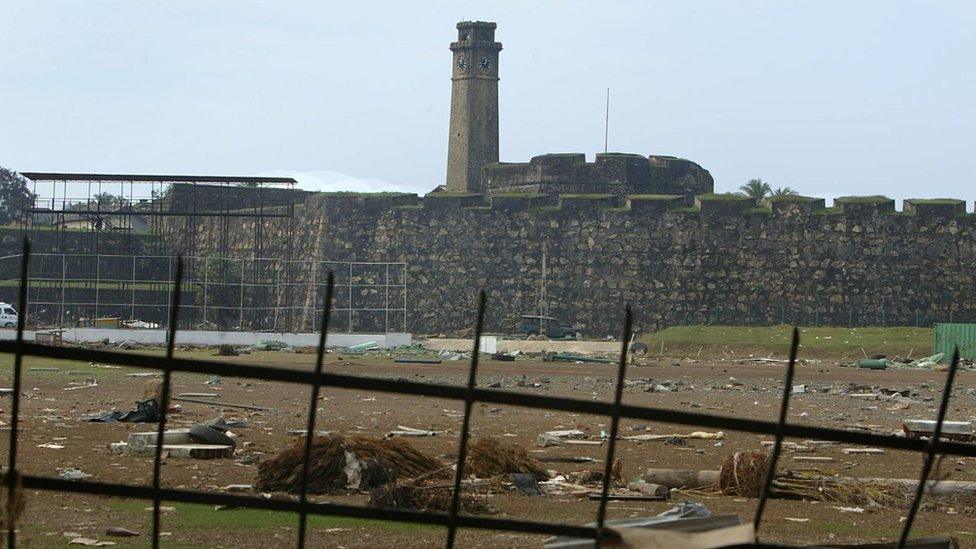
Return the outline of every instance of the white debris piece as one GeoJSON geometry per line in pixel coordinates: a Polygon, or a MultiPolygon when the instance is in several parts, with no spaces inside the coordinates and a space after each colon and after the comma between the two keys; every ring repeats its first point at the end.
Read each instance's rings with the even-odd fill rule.
{"type": "Polygon", "coordinates": [[[846,448],[842,450],[845,454],[852,455],[881,455],[885,454],[885,450],[878,448],[846,448]]]}

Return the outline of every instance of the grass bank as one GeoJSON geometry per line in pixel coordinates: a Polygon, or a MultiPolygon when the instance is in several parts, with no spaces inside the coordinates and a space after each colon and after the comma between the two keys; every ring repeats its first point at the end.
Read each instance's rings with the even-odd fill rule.
{"type": "MultiPolygon", "coordinates": [[[[715,326],[685,326],[669,328],[659,332],[643,336],[641,340],[649,345],[651,354],[662,353],[669,356],[695,357],[700,352],[702,356],[713,358],[725,356],[730,358],[759,357],[773,356],[782,358],[788,355],[792,327],[783,325],[767,327],[715,326]]],[[[889,356],[906,356],[919,357],[932,354],[933,333],[931,328],[895,327],[838,328],[834,327],[800,327],[800,356],[810,358],[840,359],[847,358],[861,358],[865,355],[883,354],[889,356]]]]}

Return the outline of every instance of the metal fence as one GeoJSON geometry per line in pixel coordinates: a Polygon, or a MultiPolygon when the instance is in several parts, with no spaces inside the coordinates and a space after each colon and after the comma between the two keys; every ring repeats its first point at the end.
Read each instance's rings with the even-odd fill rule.
{"type": "MultiPolygon", "coordinates": [[[[323,360],[335,286],[334,276],[328,274],[315,371],[310,372],[253,365],[235,365],[235,377],[309,385],[311,392],[299,497],[292,499],[265,499],[260,497],[164,488],[160,484],[163,444],[156,445],[151,487],[81,480],[73,481],[34,475],[20,475],[17,471],[19,419],[24,356],[91,361],[162,371],[163,375],[158,440],[165,430],[173,371],[226,375],[225,363],[174,358],[183,276],[183,261],[176,262],[166,353],[161,357],[111,351],[43,346],[23,340],[25,315],[20,316],[15,341],[0,341],[0,352],[15,354],[14,364],[8,466],[3,477],[7,492],[6,517],[14,516],[15,493],[22,488],[153,500],[153,548],[160,544],[160,502],[165,501],[235,506],[295,513],[298,524],[298,547],[305,547],[308,515],[329,515],[446,526],[447,530],[446,548],[453,547],[458,528],[465,528],[569,536],[595,540],[597,546],[614,535],[604,525],[620,418],[626,418],[773,435],[775,438],[753,522],[758,531],[784,437],[802,437],[920,452],[925,458],[915,495],[902,530],[899,546],[905,546],[937,454],[976,457],[976,445],[940,440],[958,362],[958,352],[954,354],[942,395],[933,436],[928,440],[907,438],[787,423],[787,416],[800,333],[795,328],[778,419],[774,422],[621,404],[632,320],[630,306],[621,306],[623,327],[613,403],[487,389],[476,387],[480,340],[486,303],[484,290],[480,294],[475,321],[474,347],[466,387],[323,372],[323,360]],[[307,485],[312,436],[315,431],[317,397],[322,386],[459,400],[465,404],[450,513],[361,506],[308,500],[307,485]],[[607,416],[611,417],[605,470],[595,527],[466,515],[459,514],[460,488],[464,474],[473,402],[479,402],[607,416]]],[[[29,243],[25,242],[21,265],[19,311],[27,310],[29,243]]],[[[16,547],[16,529],[10,526],[6,532],[8,547],[16,547]]]]}
{"type": "MultiPolygon", "coordinates": [[[[188,257],[182,259],[183,265],[180,328],[285,332],[318,332],[325,296],[325,280],[330,271],[335,277],[335,294],[332,308],[335,330],[353,332],[405,332],[407,301],[406,264],[401,262],[344,262],[287,260],[276,258],[188,257]]],[[[33,327],[58,327],[95,326],[100,321],[116,321],[121,326],[141,328],[166,328],[174,288],[177,257],[168,255],[130,255],[39,253],[32,256],[28,276],[28,317],[33,327]]],[[[0,257],[0,298],[15,291],[21,255],[0,257]]]]}

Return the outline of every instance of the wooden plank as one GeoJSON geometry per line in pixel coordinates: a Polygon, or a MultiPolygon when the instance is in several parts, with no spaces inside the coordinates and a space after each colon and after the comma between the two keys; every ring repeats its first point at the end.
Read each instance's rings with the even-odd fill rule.
{"type": "Polygon", "coordinates": [[[186,397],[181,397],[177,396],[172,398],[173,401],[189,402],[194,403],[205,404],[225,408],[236,408],[259,411],[271,411],[276,410],[273,408],[251,405],[239,404],[234,404],[222,402],[218,402],[201,399],[186,397]]]}

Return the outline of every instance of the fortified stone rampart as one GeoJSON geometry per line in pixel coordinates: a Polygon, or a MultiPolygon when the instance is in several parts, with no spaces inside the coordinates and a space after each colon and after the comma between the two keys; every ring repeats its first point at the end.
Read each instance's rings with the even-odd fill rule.
{"type": "Polygon", "coordinates": [[[596,155],[594,163],[587,163],[583,153],[565,153],[536,156],[526,163],[494,163],[485,168],[487,192],[491,194],[526,192],[549,194],[578,193],[608,193],[617,195],[640,194],[666,194],[699,195],[713,192],[714,181],[709,172],[694,162],[673,157],[653,155],[646,157],[637,154],[619,153],[601,153],[596,155]]]}
{"type": "MultiPolygon", "coordinates": [[[[796,321],[833,325],[866,324],[912,325],[931,321],[976,319],[976,215],[965,213],[965,203],[951,200],[906,200],[904,211],[896,211],[894,201],[883,197],[839,198],[831,209],[822,200],[800,197],[775,198],[769,208],[759,208],[752,200],[735,195],[703,195],[692,201],[683,196],[653,195],[623,197],[611,195],[532,195],[486,198],[479,195],[443,193],[420,198],[414,195],[314,195],[296,209],[296,259],[342,261],[401,261],[407,264],[408,330],[417,333],[450,333],[472,325],[476,293],[483,287],[489,292],[488,331],[516,332],[520,315],[538,311],[543,279],[550,313],[580,326],[587,336],[615,334],[620,330],[624,303],[633,304],[637,328],[644,330],[689,323],[771,324],[796,321]]],[[[201,225],[197,239],[213,238],[211,229],[201,225]]],[[[248,235],[248,229],[231,227],[231,234],[248,235]]]]}
{"type": "Polygon", "coordinates": [[[303,202],[313,192],[286,187],[249,187],[225,185],[193,184],[178,183],[172,185],[161,201],[161,206],[165,211],[180,212],[197,212],[230,211],[251,208],[282,206],[303,202]]]}

